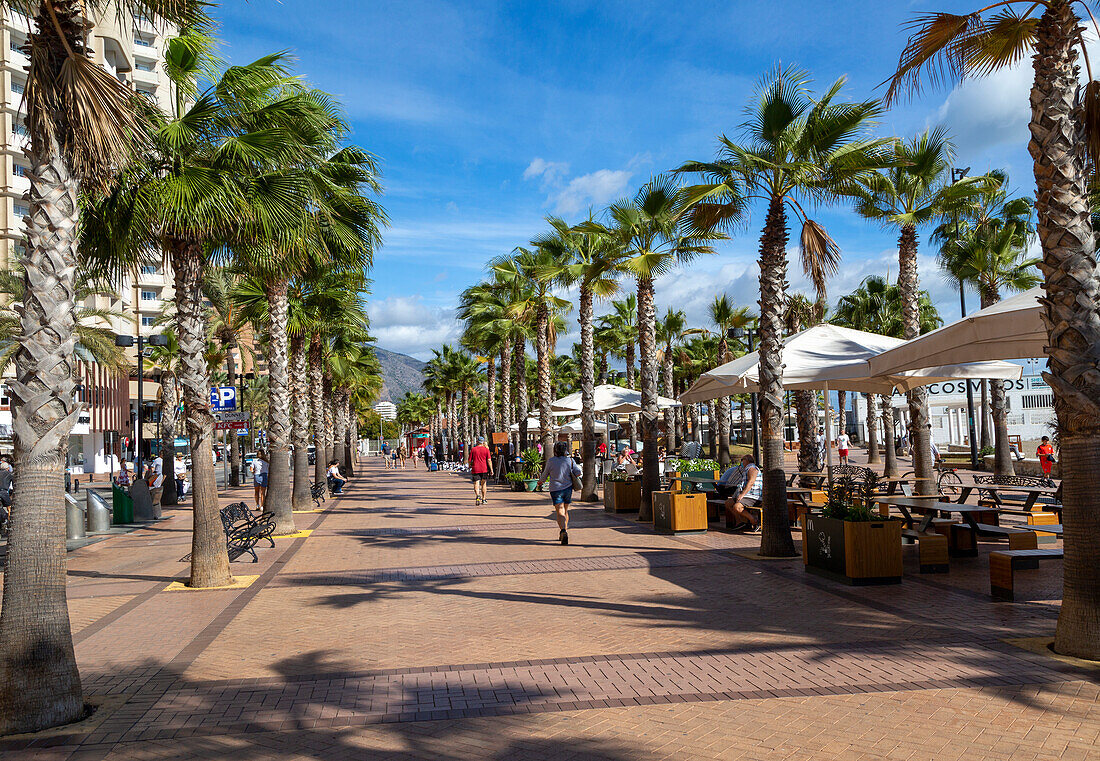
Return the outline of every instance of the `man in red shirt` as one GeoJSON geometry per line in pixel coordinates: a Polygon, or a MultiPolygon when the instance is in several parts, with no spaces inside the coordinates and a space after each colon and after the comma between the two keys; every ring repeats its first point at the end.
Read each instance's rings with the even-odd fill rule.
{"type": "Polygon", "coordinates": [[[485,438],[479,435],[476,445],[470,449],[469,460],[475,494],[475,505],[485,504],[486,498],[486,485],[488,477],[493,474],[491,453],[485,442],[485,438]]]}

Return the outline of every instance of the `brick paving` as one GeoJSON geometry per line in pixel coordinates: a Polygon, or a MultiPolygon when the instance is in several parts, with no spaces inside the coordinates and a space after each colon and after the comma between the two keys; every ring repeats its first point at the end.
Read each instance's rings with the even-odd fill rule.
{"type": "MultiPolygon", "coordinates": [[[[906,550],[906,576],[901,586],[852,588],[805,574],[801,560],[765,561],[752,558],[758,538],[721,532],[675,537],[661,536],[627,516],[608,516],[597,506],[578,505],[571,516],[571,546],[561,548],[545,495],[491,490],[489,504],[474,507],[469,483],[456,474],[384,470],[375,460],[325,512],[296,514],[297,525],[314,533],[259,549],[260,563],[236,562],[234,573],[260,577],[244,590],[168,593],[163,588],[187,575],[190,515],[186,508],[170,512],[170,520],[69,553],[69,598],[76,647],[88,701],[100,707],[89,720],[39,737],[0,739],[0,756],[24,759],[321,758],[541,759],[1100,758],[1100,673],[1008,645],[1005,639],[1052,635],[1061,591],[1057,562],[1019,576],[1019,602],[992,604],[988,597],[987,543],[980,558],[952,560],[950,575],[919,576],[913,548],[906,550]]],[[[224,501],[244,498],[236,489],[224,501]]]]}

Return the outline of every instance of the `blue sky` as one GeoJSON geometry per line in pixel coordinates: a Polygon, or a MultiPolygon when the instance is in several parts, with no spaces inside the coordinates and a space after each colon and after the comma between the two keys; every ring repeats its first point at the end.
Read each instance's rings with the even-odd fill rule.
{"type": "MultiPolygon", "coordinates": [[[[226,59],[239,64],[279,49],[295,53],[299,71],[313,84],[338,95],[355,130],[350,140],[381,156],[391,225],[375,263],[371,315],[379,346],[423,357],[459,332],[452,313],[457,294],[482,276],[485,262],[542,232],[544,215],[557,213],[572,222],[634,191],[652,175],[691,159],[711,158],[718,133],[735,135],[752,88],[763,72],[780,62],[808,69],[820,88],[845,75],[850,98],[877,97],[906,40],[901,24],[923,10],[972,10],[972,3],[937,0],[930,2],[661,2],[605,0],[548,2],[253,0],[217,8],[226,59]]],[[[950,91],[934,91],[890,111],[877,127],[880,135],[910,135],[934,123],[947,123],[958,146],[959,164],[979,173],[995,166],[1008,170],[1019,194],[1032,194],[1031,162],[1026,152],[1030,61],[1021,67],[950,91]]],[[[719,246],[719,253],[671,274],[657,284],[658,308],[676,305],[696,324],[704,323],[706,305],[721,291],[756,310],[756,249],[763,214],[756,211],[745,230],[719,246]]],[[[830,285],[831,300],[852,289],[868,274],[897,274],[895,236],[841,208],[824,208],[814,213],[843,248],[842,272],[830,285]]],[[[933,292],[947,320],[958,316],[958,302],[926,251],[921,284],[933,292]]],[[[804,278],[792,267],[791,288],[805,288],[804,278]]],[[[576,332],[573,319],[561,347],[566,351],[576,332]]]]}

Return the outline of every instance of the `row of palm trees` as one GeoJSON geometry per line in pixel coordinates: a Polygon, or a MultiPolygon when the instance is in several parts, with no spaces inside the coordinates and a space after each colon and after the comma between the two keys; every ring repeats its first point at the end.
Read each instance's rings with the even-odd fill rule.
{"type": "MultiPolygon", "coordinates": [[[[104,10],[99,0],[16,0],[8,5],[32,19],[25,100],[30,211],[12,379],[13,440],[21,487],[15,493],[0,625],[0,733],[36,730],[74,720],[83,713],[83,699],[65,602],[63,470],[69,430],[79,410],[75,392],[77,272],[86,270],[115,279],[122,272],[165,258],[174,275],[175,303],[169,323],[176,354],[167,364],[166,396],[177,394],[193,458],[193,534],[189,585],[215,588],[232,582],[212,465],[213,417],[209,403],[211,330],[229,359],[242,319],[261,327],[268,377],[269,503],[280,534],[294,532],[293,506],[308,504],[307,446],[312,432],[321,478],[326,448],[344,460],[355,407],[364,403],[378,386],[361,297],[386,214],[371,196],[380,190],[376,158],[347,142],[348,127],[335,100],[296,77],[285,54],[268,55],[248,65],[225,67],[214,55],[207,3],[196,0],[121,0],[121,12],[159,18],[179,30],[166,44],[164,69],[176,97],[165,111],[151,105],[91,61],[85,13],[104,10]],[[210,272],[221,264],[234,273],[231,290],[210,272]],[[231,296],[210,311],[219,291],[231,296]]],[[[228,359],[227,380],[232,381],[237,369],[228,359]]]]}

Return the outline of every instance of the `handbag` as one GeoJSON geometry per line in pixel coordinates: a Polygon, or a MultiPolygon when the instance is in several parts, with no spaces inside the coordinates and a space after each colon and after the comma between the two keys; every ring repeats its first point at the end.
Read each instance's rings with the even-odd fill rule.
{"type": "Polygon", "coordinates": [[[577,491],[582,491],[582,485],[581,478],[575,474],[572,474],[571,478],[572,482],[572,488],[577,491]]]}

